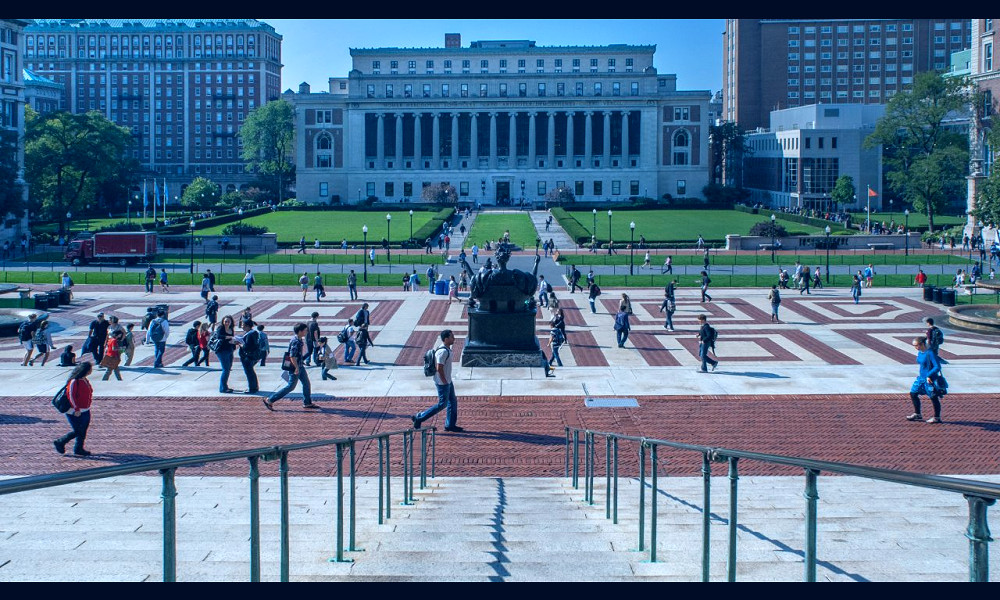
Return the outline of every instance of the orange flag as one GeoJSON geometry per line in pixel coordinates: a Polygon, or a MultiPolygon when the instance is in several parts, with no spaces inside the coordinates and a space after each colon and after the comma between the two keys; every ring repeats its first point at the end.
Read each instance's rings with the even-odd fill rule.
{"type": "Polygon", "coordinates": [[[869,188],[868,189],[868,196],[871,197],[877,197],[878,195],[873,189],[869,188]]]}

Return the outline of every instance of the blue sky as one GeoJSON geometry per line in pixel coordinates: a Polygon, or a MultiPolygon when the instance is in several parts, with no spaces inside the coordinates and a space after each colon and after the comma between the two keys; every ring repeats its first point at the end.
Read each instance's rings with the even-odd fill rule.
{"type": "Polygon", "coordinates": [[[533,39],[539,46],[628,44],[655,44],[654,65],[660,73],[675,73],[678,77],[678,89],[718,91],[721,87],[723,19],[647,19],[639,20],[583,19],[578,20],[462,19],[404,20],[264,19],[282,35],[282,89],[295,88],[304,80],[311,85],[314,92],[327,89],[327,79],[332,76],[346,76],[351,67],[349,48],[380,47],[444,47],[444,33],[461,33],[463,48],[475,40],[500,39],[533,39]]]}

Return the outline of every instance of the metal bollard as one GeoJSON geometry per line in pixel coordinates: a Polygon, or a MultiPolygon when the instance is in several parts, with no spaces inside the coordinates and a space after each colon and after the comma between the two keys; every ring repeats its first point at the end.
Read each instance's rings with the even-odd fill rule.
{"type": "Polygon", "coordinates": [[[280,582],[289,582],[289,556],[290,552],[289,541],[289,502],[288,477],[289,469],[287,452],[281,452],[279,465],[280,489],[280,582]]]}
{"type": "Polygon", "coordinates": [[[391,518],[391,470],[390,447],[390,436],[386,436],[385,441],[385,485],[386,501],[385,505],[386,509],[386,519],[391,518]]]}
{"type": "Polygon", "coordinates": [[[702,582],[708,582],[710,574],[710,529],[711,511],[710,507],[711,497],[710,491],[711,485],[711,465],[710,454],[707,452],[703,454],[702,470],[703,484],[703,505],[702,528],[703,539],[702,550],[702,582]]]}
{"type": "Polygon", "coordinates": [[[729,457],[729,471],[730,489],[728,557],[727,562],[727,578],[729,582],[736,582],[737,543],[737,493],[738,471],[738,458],[733,457],[729,457]]]}
{"type": "Polygon", "coordinates": [[[565,473],[565,477],[569,478],[570,474],[569,467],[570,441],[570,434],[569,427],[565,427],[565,440],[564,453],[565,473]]]}
{"type": "Polygon", "coordinates": [[[175,499],[177,495],[175,484],[175,468],[160,470],[162,477],[162,486],[161,497],[163,501],[163,582],[176,582],[176,508],[175,499]]]}
{"type": "Polygon", "coordinates": [[[611,519],[611,452],[612,436],[606,436],[606,458],[605,467],[606,491],[605,495],[606,499],[606,519],[611,519]]]}
{"type": "Polygon", "coordinates": [[[966,534],[970,542],[969,575],[970,582],[989,582],[989,552],[988,543],[993,540],[990,534],[987,519],[988,507],[994,504],[995,500],[981,497],[965,495],[969,505],[969,523],[966,534]]]}
{"type": "Polygon", "coordinates": [[[331,562],[352,562],[352,559],[344,559],[343,536],[343,460],[343,443],[336,443],[336,450],[337,481],[336,504],[336,556],[329,561],[331,562]]]}
{"type": "Polygon", "coordinates": [[[435,471],[436,473],[436,429],[431,429],[431,477],[432,479],[436,478],[435,471]]]}
{"type": "Polygon", "coordinates": [[[651,494],[651,509],[650,524],[651,528],[650,535],[650,562],[654,563],[657,562],[657,517],[658,495],[658,478],[657,445],[653,443],[650,447],[650,455],[652,487],[651,494]]]}
{"type": "Polygon", "coordinates": [[[811,469],[806,469],[806,482],[804,496],[806,500],[806,541],[804,554],[805,582],[816,582],[817,520],[817,502],[818,498],[817,481],[819,471],[811,469]]]}
{"type": "Polygon", "coordinates": [[[427,430],[421,430],[420,438],[421,444],[420,471],[420,475],[419,486],[421,490],[425,489],[427,481],[427,430]]]}
{"type": "Polygon", "coordinates": [[[259,479],[258,456],[248,457],[250,465],[249,475],[250,487],[250,582],[260,582],[260,517],[259,494],[259,479]]]}

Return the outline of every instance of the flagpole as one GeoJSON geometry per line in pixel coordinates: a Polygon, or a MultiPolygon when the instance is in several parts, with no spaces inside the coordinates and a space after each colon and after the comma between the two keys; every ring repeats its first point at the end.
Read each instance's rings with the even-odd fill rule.
{"type": "Polygon", "coordinates": [[[147,183],[144,177],[143,184],[143,220],[145,221],[147,218],[148,196],[147,193],[147,183]]]}
{"type": "Polygon", "coordinates": [[[870,183],[867,187],[868,192],[867,195],[867,207],[866,214],[867,212],[866,227],[867,233],[871,234],[870,221],[870,210],[871,190],[870,183]]]}

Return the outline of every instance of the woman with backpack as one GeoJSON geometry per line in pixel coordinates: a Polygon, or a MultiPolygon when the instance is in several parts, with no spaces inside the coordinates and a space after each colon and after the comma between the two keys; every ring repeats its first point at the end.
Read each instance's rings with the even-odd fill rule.
{"type": "Polygon", "coordinates": [[[366,353],[367,346],[374,346],[372,339],[370,336],[367,323],[362,323],[358,329],[356,335],[357,345],[360,351],[355,366],[359,366],[362,360],[364,360],[365,364],[371,364],[366,353]]]}
{"type": "Polygon", "coordinates": [[[122,382],[122,377],[119,368],[124,335],[121,330],[115,330],[109,337],[106,345],[105,352],[100,365],[106,368],[105,376],[101,379],[105,381],[109,380],[113,372],[118,380],[122,382]]]}
{"type": "Polygon", "coordinates": [[[219,389],[220,393],[234,393],[233,389],[229,387],[228,382],[232,370],[235,348],[235,323],[232,315],[227,315],[222,320],[221,324],[216,329],[209,343],[209,349],[216,353],[222,367],[219,389]]]}
{"type": "Polygon", "coordinates": [[[201,327],[201,322],[196,320],[186,334],[185,343],[188,347],[191,353],[191,357],[181,365],[183,366],[187,366],[193,363],[198,367],[200,360],[201,350],[198,339],[198,334],[201,327]]]}
{"type": "Polygon", "coordinates": [[[665,297],[660,307],[660,312],[666,312],[666,323],[662,326],[672,332],[674,329],[672,322],[672,317],[676,309],[676,304],[675,299],[669,291],[665,291],[665,297]]]}
{"type": "Polygon", "coordinates": [[[778,312],[781,300],[780,294],[777,285],[772,285],[772,289],[769,291],[768,299],[771,305],[771,316],[770,318],[771,322],[780,322],[778,316],[778,312]]]}
{"type": "Polygon", "coordinates": [[[93,388],[87,378],[92,371],[92,362],[84,361],[75,367],[68,379],[65,393],[72,409],[65,413],[68,421],[72,428],[71,432],[53,441],[55,451],[64,455],[66,444],[71,440],[75,439],[74,454],[78,456],[88,456],[92,454],[84,448],[85,439],[91,420],[91,409],[93,394],[93,388]]]}
{"type": "Polygon", "coordinates": [[[44,366],[49,356],[50,351],[54,349],[51,333],[49,330],[49,320],[43,320],[39,325],[34,334],[33,341],[36,352],[35,357],[28,361],[29,366],[33,366],[35,361],[41,356],[41,366],[44,366]]]}
{"type": "Polygon", "coordinates": [[[554,329],[559,329],[561,332],[562,343],[568,342],[568,339],[566,335],[566,328],[565,319],[561,308],[555,308],[552,317],[550,320],[550,326],[554,329]]]}
{"type": "Polygon", "coordinates": [[[627,341],[630,329],[629,318],[629,312],[625,309],[627,308],[624,302],[619,305],[619,310],[615,317],[614,324],[614,328],[616,332],[617,343],[619,348],[623,348],[626,341],[627,341]]]}

